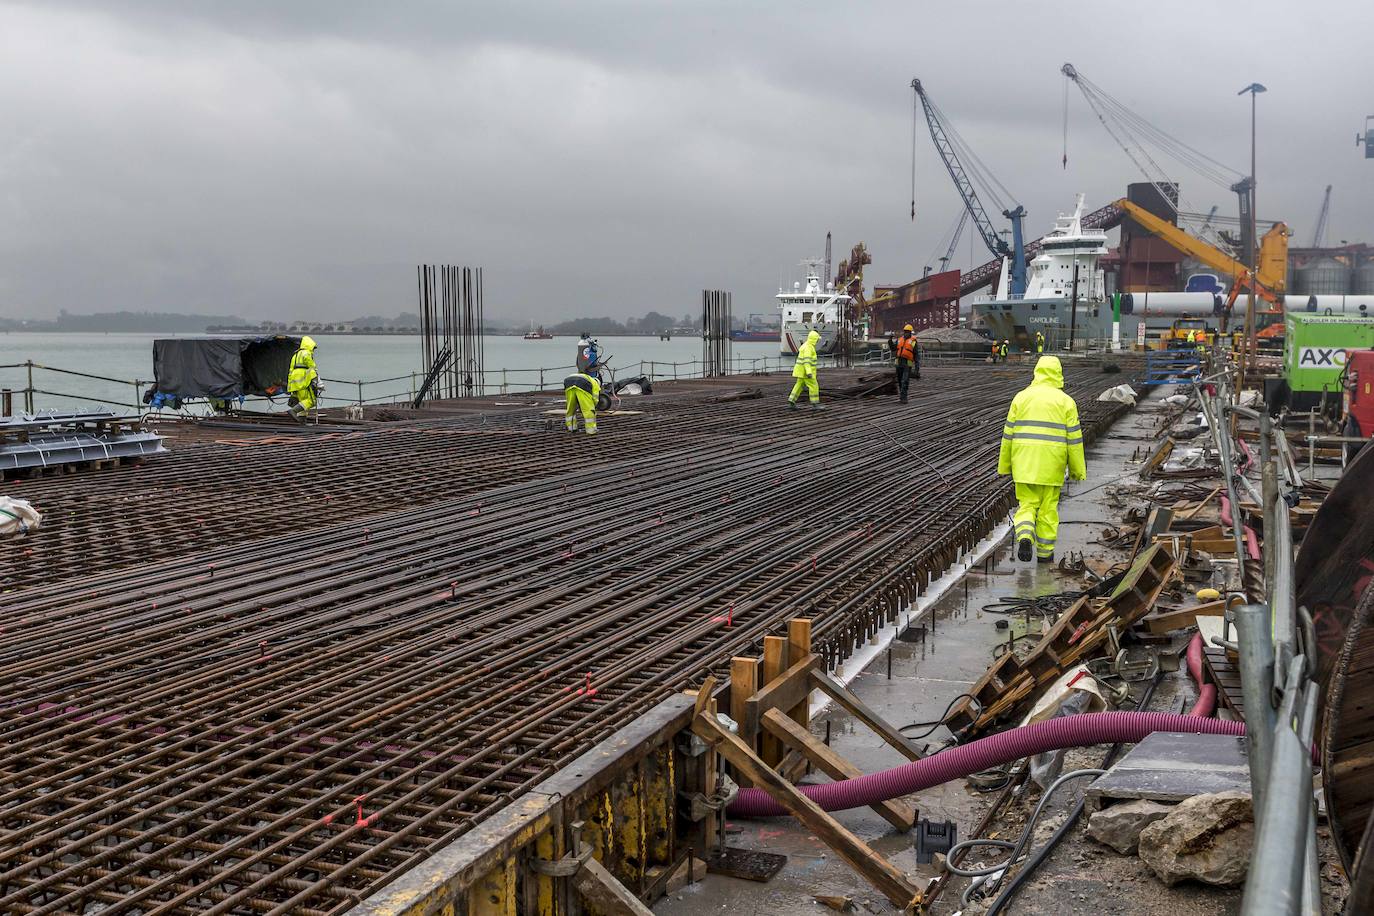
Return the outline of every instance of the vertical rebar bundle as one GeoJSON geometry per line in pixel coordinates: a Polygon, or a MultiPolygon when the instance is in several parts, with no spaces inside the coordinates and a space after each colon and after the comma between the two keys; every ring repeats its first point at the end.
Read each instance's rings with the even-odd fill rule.
{"type": "Polygon", "coordinates": [[[436,375],[430,395],[440,398],[469,397],[484,394],[484,335],[483,269],[446,265],[419,265],[417,269],[424,371],[427,377],[432,373],[436,375]]]}
{"type": "Polygon", "coordinates": [[[730,373],[731,361],[732,292],[720,290],[703,290],[702,296],[703,310],[703,372],[706,377],[724,376],[730,373]]]}

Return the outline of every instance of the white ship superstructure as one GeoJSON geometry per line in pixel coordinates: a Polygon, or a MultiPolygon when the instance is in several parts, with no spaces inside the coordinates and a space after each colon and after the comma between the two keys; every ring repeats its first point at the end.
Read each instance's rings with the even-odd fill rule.
{"type": "Polygon", "coordinates": [[[1009,262],[1004,261],[998,284],[998,295],[975,300],[972,307],[975,325],[987,326],[995,340],[1007,339],[1017,346],[1026,349],[1037,330],[1043,332],[1052,347],[1068,342],[1071,327],[1076,338],[1100,338],[1112,335],[1112,313],[1107,299],[1104,273],[1099,263],[1108,252],[1106,231],[1084,228],[1082,224],[1084,196],[1079,194],[1072,214],[1060,214],[1052,231],[1043,238],[1041,251],[1028,263],[1026,292],[1021,296],[1007,295],[1009,262]],[[1077,281],[1076,308],[1074,290],[1077,281]]]}
{"type": "Polygon", "coordinates": [[[780,351],[782,355],[794,355],[813,329],[821,335],[816,349],[819,355],[833,354],[838,339],[845,310],[852,298],[836,290],[832,283],[822,287],[819,271],[824,262],[819,260],[809,260],[801,263],[808,268],[805,285],[797,281],[790,291],[780,288],[776,297],[781,315],[780,351]]]}

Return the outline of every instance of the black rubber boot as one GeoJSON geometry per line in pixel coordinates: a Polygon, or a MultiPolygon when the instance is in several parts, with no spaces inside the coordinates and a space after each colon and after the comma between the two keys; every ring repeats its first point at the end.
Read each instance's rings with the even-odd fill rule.
{"type": "Polygon", "coordinates": [[[1034,549],[1031,540],[1024,538],[1018,541],[1017,552],[1017,559],[1022,562],[1030,562],[1034,557],[1034,549]]]}
{"type": "Polygon", "coordinates": [[[794,411],[799,409],[797,403],[794,401],[790,400],[786,403],[788,404],[788,409],[794,411]]]}
{"type": "Polygon", "coordinates": [[[1053,563],[1054,559],[1053,554],[1049,556],[1041,556],[1037,558],[1039,563],[1053,563]]]}

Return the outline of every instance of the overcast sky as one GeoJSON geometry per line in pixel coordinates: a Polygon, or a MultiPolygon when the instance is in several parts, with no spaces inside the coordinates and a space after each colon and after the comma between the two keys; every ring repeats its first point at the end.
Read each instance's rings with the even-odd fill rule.
{"type": "MultiPolygon", "coordinates": [[[[746,2],[653,0],[465,3],[436,0],[132,0],[0,2],[0,315],[22,316],[124,309],[235,313],[254,319],[348,317],[415,309],[414,265],[425,260],[485,266],[488,315],[509,320],[696,311],[703,286],[733,290],[736,314],[771,311],[779,279],[796,279],[800,258],[821,255],[827,230],[834,233],[836,261],[861,239],[873,254],[869,285],[917,278],[958,214],[958,199],[922,123],[916,136],[916,222],[910,220],[913,75],[917,77],[986,164],[1028,210],[1027,235],[1040,236],[1080,190],[1094,207],[1118,197],[1139,174],[1074,91],[1069,98],[1068,169],[1061,169],[1065,60],[1146,118],[1241,172],[1249,167],[1249,102],[1236,91],[1255,80],[1270,90],[1260,97],[1259,215],[1284,219],[1307,245],[1326,183],[1335,185],[1328,238],[1374,241],[1374,165],[1352,141],[1374,107],[1374,4],[1364,0],[1224,3],[746,2]]],[[[1234,214],[1234,195],[1172,167],[1191,206],[1234,214]]],[[[955,262],[964,267],[988,258],[969,231],[955,262]]]]}

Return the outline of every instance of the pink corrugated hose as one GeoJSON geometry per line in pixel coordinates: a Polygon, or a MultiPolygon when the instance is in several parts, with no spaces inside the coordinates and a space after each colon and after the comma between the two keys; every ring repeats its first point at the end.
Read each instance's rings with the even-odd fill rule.
{"type": "MultiPolygon", "coordinates": [[[[1187,649],[1187,668],[1199,686],[1199,698],[1189,714],[1122,711],[1080,714],[1046,720],[1013,729],[945,750],[932,756],[885,771],[836,782],[799,787],[802,792],[826,811],[837,811],[866,806],[916,792],[1019,759],[1059,749],[1121,742],[1134,744],[1155,731],[1244,736],[1245,723],[1208,718],[1215,704],[1216,688],[1211,684],[1202,685],[1202,637],[1197,633],[1187,649]]],[[[762,789],[741,789],[728,814],[738,817],[786,816],[788,812],[762,789]]]]}

